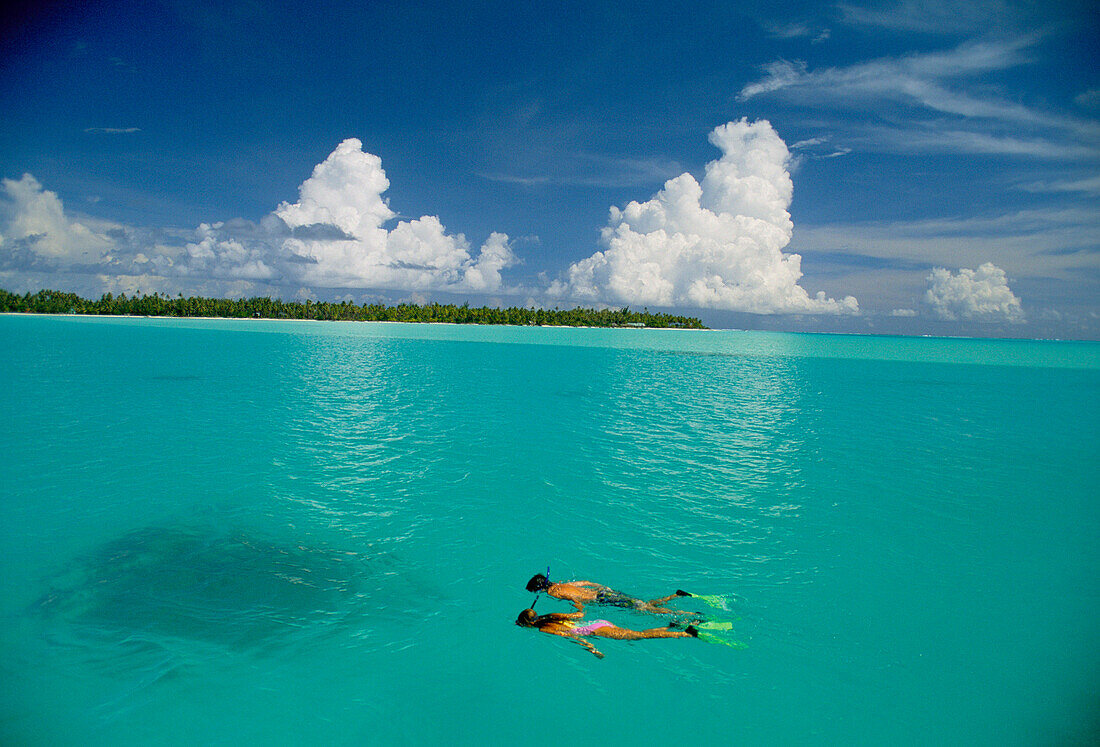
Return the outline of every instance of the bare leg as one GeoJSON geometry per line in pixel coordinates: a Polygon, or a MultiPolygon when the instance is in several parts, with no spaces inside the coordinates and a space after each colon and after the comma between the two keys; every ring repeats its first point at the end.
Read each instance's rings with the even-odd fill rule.
{"type": "Polygon", "coordinates": [[[593,635],[623,640],[632,640],[656,638],[669,638],[692,637],[688,632],[670,629],[666,627],[648,629],[643,631],[638,631],[612,626],[606,626],[593,631],[593,635]]]}
{"type": "Polygon", "coordinates": [[[673,593],[673,594],[660,598],[651,600],[647,602],[648,605],[653,606],[658,606],[663,604],[674,599],[684,595],[673,593]]]}
{"type": "Polygon", "coordinates": [[[671,608],[655,607],[648,604],[637,608],[638,611],[647,613],[656,614],[684,615],[691,614],[683,610],[673,609],[671,608]]]}
{"type": "Polygon", "coordinates": [[[647,638],[667,638],[692,637],[690,633],[683,631],[671,629],[667,627],[661,627],[644,630],[640,632],[647,638]]]}
{"type": "Polygon", "coordinates": [[[683,610],[665,608],[660,606],[670,601],[677,598],[691,595],[685,592],[678,591],[667,596],[651,600],[637,606],[640,611],[661,614],[684,614],[683,610]]]}

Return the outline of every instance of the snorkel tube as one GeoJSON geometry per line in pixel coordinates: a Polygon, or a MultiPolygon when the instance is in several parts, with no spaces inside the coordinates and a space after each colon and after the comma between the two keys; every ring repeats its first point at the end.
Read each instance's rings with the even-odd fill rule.
{"type": "Polygon", "coordinates": [[[533,610],[537,602],[541,594],[541,591],[549,588],[550,584],[550,567],[548,564],[546,571],[545,577],[546,581],[542,588],[536,591],[536,596],[531,606],[533,610]]]}

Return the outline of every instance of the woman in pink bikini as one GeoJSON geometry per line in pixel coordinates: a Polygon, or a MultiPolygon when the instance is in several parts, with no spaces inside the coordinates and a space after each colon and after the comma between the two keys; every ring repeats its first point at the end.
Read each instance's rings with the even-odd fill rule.
{"type": "Polygon", "coordinates": [[[624,640],[633,640],[655,638],[669,638],[698,637],[698,633],[692,625],[683,630],[674,630],[667,627],[655,628],[639,631],[618,627],[605,620],[593,620],[580,625],[584,610],[572,613],[553,613],[538,615],[533,608],[522,610],[516,621],[516,625],[523,627],[533,627],[543,632],[568,638],[583,646],[600,659],[605,655],[597,650],[585,637],[596,636],[624,640]]]}

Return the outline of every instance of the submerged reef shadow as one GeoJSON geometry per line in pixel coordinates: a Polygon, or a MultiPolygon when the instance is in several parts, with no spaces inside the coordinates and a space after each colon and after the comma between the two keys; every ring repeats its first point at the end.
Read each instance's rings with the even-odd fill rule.
{"type": "Polygon", "coordinates": [[[365,631],[424,610],[432,595],[412,582],[399,561],[386,552],[370,556],[321,546],[286,543],[243,532],[228,532],[184,525],[142,528],[110,541],[73,560],[46,581],[47,591],[31,606],[30,613],[42,623],[46,643],[70,662],[74,656],[101,672],[155,682],[198,660],[222,660],[226,654],[269,655],[297,645],[315,645],[319,639],[342,634],[360,641],[365,631]]]}

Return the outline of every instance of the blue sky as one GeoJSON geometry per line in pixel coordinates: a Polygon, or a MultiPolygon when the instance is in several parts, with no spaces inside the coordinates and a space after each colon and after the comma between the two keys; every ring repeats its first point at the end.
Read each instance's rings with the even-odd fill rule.
{"type": "Polygon", "coordinates": [[[19,292],[51,287],[97,297],[105,291],[327,299],[646,307],[690,313],[717,327],[994,336],[1100,338],[1100,16],[1089,2],[677,3],[333,3],[306,11],[299,3],[145,2],[21,3],[5,11],[0,68],[0,287],[19,292]]]}

